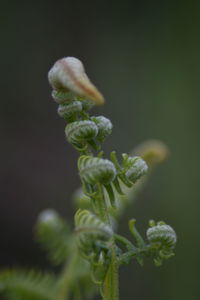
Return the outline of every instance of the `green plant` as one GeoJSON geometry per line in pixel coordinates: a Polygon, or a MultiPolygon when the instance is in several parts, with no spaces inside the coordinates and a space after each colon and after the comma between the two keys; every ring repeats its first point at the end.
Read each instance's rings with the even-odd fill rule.
{"type": "Polygon", "coordinates": [[[75,205],[78,209],[75,214],[75,229],[71,230],[68,224],[54,210],[48,209],[40,214],[36,226],[36,233],[37,239],[47,251],[52,264],[64,266],[58,275],[46,274],[37,271],[9,270],[0,272],[0,293],[7,299],[36,299],[41,300],[48,299],[64,300],[71,299],[78,300],[92,298],[94,294],[99,292],[104,300],[119,300],[118,287],[118,269],[121,264],[126,264],[134,258],[139,264],[143,264],[145,257],[153,257],[154,261],[157,266],[162,264],[162,261],[171,257],[176,243],[176,235],[173,228],[161,221],[157,223],[151,220],[144,240],[135,227],[135,219],[129,220],[129,228],[133,238],[133,242],[116,233],[118,221],[126,207],[132,203],[133,199],[145,183],[147,170],[151,171],[157,163],[163,162],[167,155],[167,147],[159,141],[148,141],[137,147],[131,155],[123,154],[119,161],[115,152],[111,152],[110,159],[105,158],[101,147],[105,139],[112,133],[112,122],[103,116],[90,116],[89,111],[95,104],[100,105],[104,103],[104,98],[88,78],[80,61],[72,56],[58,60],[49,72],[49,81],[53,89],[52,96],[58,104],[58,114],[67,121],[65,132],[68,142],[79,152],[78,168],[82,186],[74,196],[75,205]]]}

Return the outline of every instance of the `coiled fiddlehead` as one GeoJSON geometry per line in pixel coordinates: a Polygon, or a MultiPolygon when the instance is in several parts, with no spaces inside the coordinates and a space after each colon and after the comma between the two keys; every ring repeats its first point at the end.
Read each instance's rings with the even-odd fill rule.
{"type": "Polygon", "coordinates": [[[58,108],[58,112],[59,116],[67,120],[74,115],[75,115],[80,112],[82,111],[82,103],[79,101],[71,101],[69,103],[61,104],[60,104],[58,108]]]}
{"type": "Polygon", "coordinates": [[[89,140],[91,140],[97,135],[98,131],[98,129],[95,123],[89,120],[84,120],[82,121],[76,121],[67,125],[65,129],[65,133],[69,143],[74,144],[79,144],[89,140]]]}
{"type": "Polygon", "coordinates": [[[75,230],[77,234],[77,237],[78,245],[83,254],[87,256],[91,255],[99,246],[102,246],[103,249],[109,241],[113,234],[112,230],[108,225],[104,223],[97,217],[94,214],[87,210],[83,210],[79,209],[75,215],[75,230]]]}
{"type": "Polygon", "coordinates": [[[116,171],[115,167],[113,163],[107,159],[100,158],[83,155],[79,158],[78,163],[79,172],[80,176],[84,182],[86,182],[90,184],[101,183],[107,185],[113,181],[116,175],[116,171]]]}
{"type": "Polygon", "coordinates": [[[62,90],[53,90],[52,93],[52,97],[58,104],[62,104],[75,100],[75,98],[74,94],[68,91],[62,90]]]}
{"type": "Polygon", "coordinates": [[[164,222],[158,222],[158,224],[153,226],[153,227],[148,228],[147,233],[147,238],[151,245],[156,245],[160,244],[163,248],[169,249],[173,249],[176,243],[176,234],[172,227],[163,223],[164,222]]]}
{"type": "Polygon", "coordinates": [[[155,254],[156,254],[156,258],[154,260],[156,265],[160,265],[161,264],[163,259],[167,259],[174,255],[173,250],[176,244],[176,240],[177,240],[176,234],[172,227],[168,225],[163,222],[158,222],[157,225],[154,221],[150,221],[150,229],[149,227],[146,234],[148,240],[150,244],[150,247],[155,254]]]}
{"type": "Polygon", "coordinates": [[[134,183],[145,174],[147,173],[148,168],[146,162],[144,160],[137,156],[133,157],[128,157],[127,162],[126,162],[129,167],[125,174],[128,179],[133,183],[134,183]]]}
{"type": "Polygon", "coordinates": [[[122,158],[123,160],[121,164],[119,163],[115,152],[113,151],[110,156],[111,156],[111,159],[115,166],[117,171],[117,176],[127,187],[131,188],[135,182],[139,179],[144,175],[145,175],[148,169],[146,162],[141,158],[136,156],[134,157],[128,156],[126,153],[122,154],[122,158]]]}
{"type": "Polygon", "coordinates": [[[106,138],[108,136],[111,134],[113,125],[112,125],[111,121],[107,118],[103,116],[99,116],[95,117],[91,117],[91,120],[96,123],[96,124],[98,128],[98,134],[96,138],[101,142],[103,142],[106,138]]]}

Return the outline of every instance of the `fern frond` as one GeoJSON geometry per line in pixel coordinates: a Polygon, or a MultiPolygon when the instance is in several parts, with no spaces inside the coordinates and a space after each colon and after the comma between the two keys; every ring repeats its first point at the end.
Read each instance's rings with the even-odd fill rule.
{"type": "Polygon", "coordinates": [[[79,173],[81,178],[86,182],[90,184],[95,184],[99,182],[103,184],[107,185],[112,182],[115,178],[116,174],[116,170],[114,164],[110,161],[107,159],[105,159],[97,157],[92,157],[85,155],[83,155],[79,157],[78,163],[79,173]]]}
{"type": "Polygon", "coordinates": [[[75,217],[75,225],[77,236],[78,245],[85,255],[90,255],[93,251],[95,247],[95,245],[99,242],[105,244],[109,241],[113,234],[112,229],[106,224],[102,222],[99,218],[89,211],[87,210],[83,210],[79,209],[76,214],[75,217]]]}
{"type": "Polygon", "coordinates": [[[65,134],[69,143],[74,144],[86,141],[93,139],[97,135],[98,131],[98,127],[97,126],[93,121],[88,120],[84,120],[82,121],[76,121],[67,125],[65,129],[65,134]]]}
{"type": "Polygon", "coordinates": [[[150,221],[151,228],[150,226],[147,231],[147,238],[151,245],[156,245],[157,247],[161,247],[165,249],[170,249],[170,250],[174,248],[177,240],[176,234],[173,228],[169,225],[168,225],[161,221],[156,224],[154,221],[150,221]]]}
{"type": "Polygon", "coordinates": [[[35,271],[15,270],[7,270],[0,272],[0,294],[7,300],[48,300],[56,300],[56,280],[53,275],[49,274],[44,274],[40,272],[35,271]]]}
{"type": "Polygon", "coordinates": [[[65,220],[60,217],[54,210],[49,209],[44,211],[39,215],[37,224],[36,225],[36,236],[37,240],[41,243],[43,247],[48,253],[48,257],[53,263],[57,265],[65,262],[69,252],[71,237],[70,231],[68,226],[65,220]]]}
{"type": "Polygon", "coordinates": [[[74,115],[76,115],[80,112],[82,111],[82,103],[79,101],[71,101],[64,104],[60,104],[57,111],[59,116],[67,120],[74,115]]]}
{"type": "Polygon", "coordinates": [[[98,127],[98,131],[97,138],[100,142],[103,142],[106,138],[108,136],[111,134],[113,125],[112,125],[111,121],[107,118],[103,116],[98,116],[94,117],[91,117],[91,120],[96,123],[97,127],[98,127]]]}
{"type": "Polygon", "coordinates": [[[177,238],[176,234],[173,228],[165,223],[165,222],[161,221],[156,224],[154,220],[151,220],[149,223],[150,227],[147,231],[147,239],[149,242],[150,249],[155,256],[154,262],[156,266],[160,266],[161,265],[163,260],[171,257],[174,256],[173,249],[174,249],[176,244],[177,238]]]}
{"type": "Polygon", "coordinates": [[[128,157],[126,161],[126,165],[128,168],[127,172],[126,173],[126,177],[133,183],[134,183],[144,175],[147,173],[148,167],[145,161],[139,157],[137,156],[133,156],[135,157],[128,157]]]}

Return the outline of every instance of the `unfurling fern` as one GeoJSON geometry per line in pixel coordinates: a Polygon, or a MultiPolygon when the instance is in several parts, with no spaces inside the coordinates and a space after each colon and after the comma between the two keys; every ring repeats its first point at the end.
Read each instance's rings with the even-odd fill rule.
{"type": "Polygon", "coordinates": [[[103,142],[104,141],[106,137],[110,135],[112,131],[112,126],[113,128],[111,121],[107,118],[103,116],[97,116],[95,117],[91,117],[91,120],[96,123],[96,124],[98,128],[98,132],[97,139],[101,142],[103,142]]]}
{"type": "Polygon", "coordinates": [[[98,129],[97,125],[93,122],[89,120],[85,120],[81,121],[76,121],[67,125],[65,129],[65,132],[68,142],[72,144],[79,144],[93,139],[98,133],[98,129]]]}
{"type": "Polygon", "coordinates": [[[73,57],[67,57],[59,60],[54,64],[48,74],[49,81],[53,89],[52,96],[59,105],[58,114],[68,122],[65,132],[67,139],[79,153],[78,166],[79,173],[82,184],[82,194],[78,196],[79,209],[75,215],[75,231],[71,233],[65,221],[54,211],[49,209],[40,214],[36,225],[36,234],[37,238],[47,251],[52,262],[57,265],[63,264],[62,270],[56,277],[34,271],[29,272],[20,270],[0,272],[0,295],[3,295],[5,300],[65,300],[69,299],[76,300],[91,299],[97,289],[92,284],[91,277],[98,286],[100,292],[104,300],[119,300],[118,283],[118,269],[120,264],[127,263],[134,258],[142,265],[145,256],[153,256],[156,264],[161,264],[163,259],[167,259],[173,255],[173,251],[176,241],[176,235],[173,229],[163,222],[150,222],[151,227],[147,231],[147,243],[142,237],[136,228],[134,218],[129,223],[129,228],[134,238],[134,242],[114,232],[117,226],[117,218],[127,204],[125,197],[131,198],[131,191],[136,192],[139,180],[147,171],[147,162],[151,167],[166,158],[166,148],[156,143],[144,146],[132,155],[142,155],[142,157],[123,154],[120,163],[114,151],[110,156],[111,160],[105,159],[101,146],[102,142],[111,134],[112,124],[109,119],[102,116],[90,117],[88,111],[95,104],[100,105],[104,103],[104,97],[92,83],[87,76],[81,61],[73,57]]]}
{"type": "Polygon", "coordinates": [[[55,101],[56,102],[59,104],[64,104],[69,102],[75,100],[75,98],[73,94],[74,93],[69,92],[65,90],[53,90],[52,93],[52,97],[55,101]]]}
{"type": "Polygon", "coordinates": [[[67,120],[68,121],[70,117],[71,117],[82,111],[82,103],[79,101],[70,101],[72,102],[61,104],[59,105],[58,110],[58,115],[63,118],[67,120]]]}
{"type": "Polygon", "coordinates": [[[124,185],[130,188],[135,184],[137,180],[147,173],[148,167],[146,163],[142,158],[138,157],[132,157],[127,154],[122,154],[122,163],[119,163],[115,151],[113,151],[110,156],[112,161],[116,168],[117,172],[117,177],[122,181],[124,185]]]}
{"type": "Polygon", "coordinates": [[[55,300],[56,293],[57,291],[57,287],[56,280],[54,276],[50,274],[46,274],[39,272],[35,271],[13,270],[5,270],[0,273],[0,294],[4,296],[6,300],[15,300],[13,299],[20,300],[55,300]]]}
{"type": "Polygon", "coordinates": [[[135,156],[136,157],[128,157],[126,164],[127,164],[128,168],[128,170],[126,172],[126,176],[130,181],[134,183],[144,175],[146,174],[148,169],[147,165],[145,161],[139,157],[135,156]]]}
{"type": "Polygon", "coordinates": [[[148,227],[147,234],[147,238],[151,245],[160,246],[163,248],[169,249],[173,249],[175,247],[176,241],[176,234],[172,227],[168,225],[163,222],[158,222],[156,226],[156,224],[149,228],[148,227]]]}
{"type": "Polygon", "coordinates": [[[40,213],[36,226],[36,238],[48,252],[49,258],[56,265],[66,261],[66,259],[70,250],[70,245],[71,235],[67,223],[53,210],[49,209],[40,213]]]}
{"type": "Polygon", "coordinates": [[[156,257],[154,261],[156,265],[161,265],[163,259],[167,259],[174,255],[173,250],[176,244],[176,240],[177,240],[176,234],[173,228],[170,226],[161,221],[156,224],[154,221],[150,221],[150,228],[148,228],[146,235],[153,253],[154,253],[156,257]]]}
{"type": "Polygon", "coordinates": [[[83,210],[79,209],[76,214],[75,217],[75,230],[77,235],[77,239],[78,245],[83,254],[87,256],[91,255],[92,253],[96,251],[98,247],[104,247],[109,244],[109,242],[113,234],[113,232],[110,226],[109,226],[103,222],[97,217],[94,214],[87,210],[83,210]]]}
{"type": "Polygon", "coordinates": [[[116,170],[114,164],[110,161],[107,159],[100,158],[83,155],[79,157],[78,163],[79,173],[82,180],[90,184],[101,183],[107,185],[112,182],[115,178],[116,174],[116,170]]]}

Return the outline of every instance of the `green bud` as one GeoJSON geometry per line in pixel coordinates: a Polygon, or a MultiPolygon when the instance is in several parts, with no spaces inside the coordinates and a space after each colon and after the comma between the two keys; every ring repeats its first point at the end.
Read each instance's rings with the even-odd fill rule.
{"type": "Polygon", "coordinates": [[[129,167],[127,171],[126,172],[126,176],[130,181],[134,183],[141,177],[146,174],[148,169],[147,165],[145,161],[139,157],[135,156],[136,157],[129,157],[126,163],[129,164],[129,167]]]}
{"type": "Polygon", "coordinates": [[[160,248],[173,249],[176,243],[177,237],[176,239],[176,234],[172,227],[168,225],[164,224],[163,223],[158,223],[158,224],[152,227],[148,228],[147,233],[147,238],[150,244],[153,245],[157,245],[162,247],[160,248]]]}
{"type": "Polygon", "coordinates": [[[68,103],[62,104],[60,104],[58,108],[58,112],[59,116],[65,119],[68,119],[69,118],[74,114],[78,113],[82,111],[82,103],[79,101],[73,101],[68,103]]]}
{"type": "Polygon", "coordinates": [[[98,132],[97,139],[100,141],[104,141],[106,137],[110,135],[111,134],[113,125],[112,125],[111,121],[107,118],[103,116],[99,116],[95,117],[91,117],[91,120],[96,123],[96,124],[98,128],[98,132]]]}

